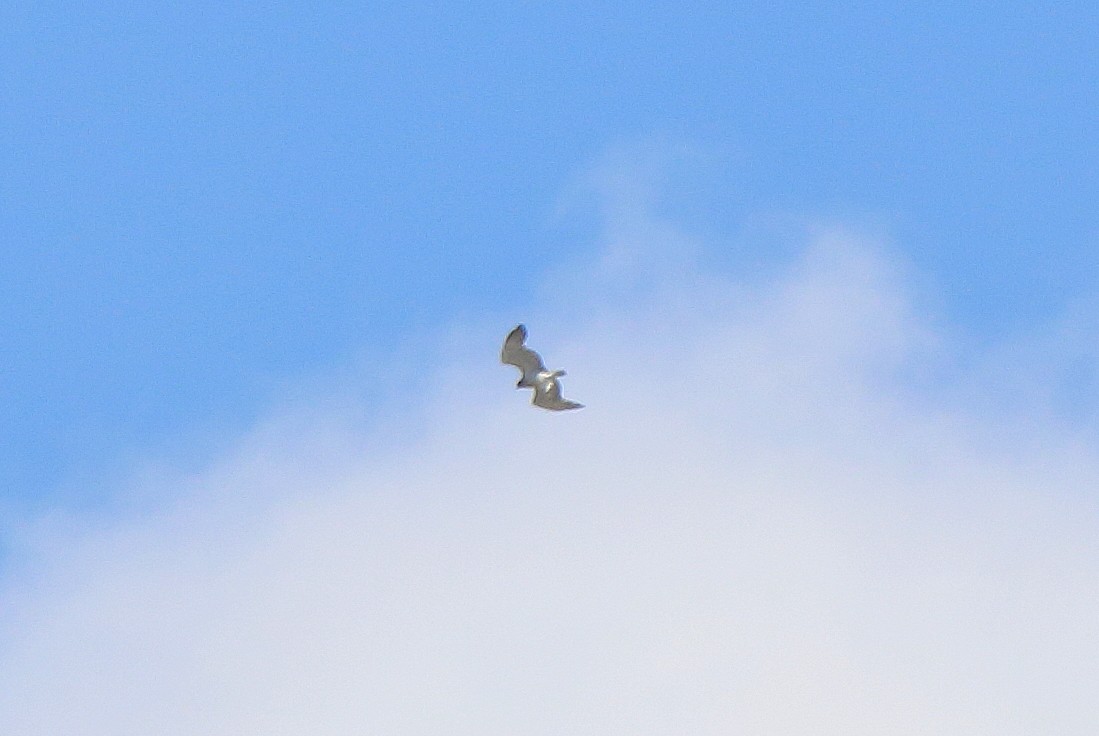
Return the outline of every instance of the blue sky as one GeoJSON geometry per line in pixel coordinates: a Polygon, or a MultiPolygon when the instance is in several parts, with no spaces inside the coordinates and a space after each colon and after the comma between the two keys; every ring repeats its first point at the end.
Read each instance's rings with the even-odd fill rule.
{"type": "Polygon", "coordinates": [[[95,479],[115,462],[189,437],[235,431],[253,421],[290,383],[374,353],[386,354],[411,329],[491,310],[522,316],[543,269],[514,267],[529,249],[548,246],[567,259],[589,250],[595,234],[582,218],[563,222],[554,213],[562,192],[608,148],[641,138],[687,143],[702,155],[670,177],[663,204],[683,226],[711,238],[714,262],[735,271],[776,257],[773,243],[744,236],[759,220],[843,220],[882,229],[929,282],[950,321],[991,342],[1043,322],[1094,285],[1099,228],[1096,105],[1099,58],[1092,36],[1099,11],[1084,2],[1042,11],[1022,3],[879,3],[659,4],[439,4],[285,3],[273,9],[242,3],[13,2],[0,9],[0,233],[6,262],[0,273],[0,337],[5,355],[1,384],[0,491],[9,502],[94,501],[95,479]]]}
{"type": "Polygon", "coordinates": [[[27,734],[620,734],[1094,734],[1099,718],[1099,554],[1099,344],[1096,6],[809,3],[653,5],[530,3],[443,5],[14,2],[0,6],[0,639],[0,733],[27,734]],[[497,356],[502,337],[519,320],[583,410],[556,414],[532,409],[497,356]]]}

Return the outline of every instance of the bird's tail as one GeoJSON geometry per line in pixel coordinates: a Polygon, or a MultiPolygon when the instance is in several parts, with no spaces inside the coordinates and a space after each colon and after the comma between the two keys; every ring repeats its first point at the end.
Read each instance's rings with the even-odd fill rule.
{"type": "Polygon", "coordinates": [[[567,375],[565,370],[556,370],[551,373],[552,377],[562,377],[567,375]]]}

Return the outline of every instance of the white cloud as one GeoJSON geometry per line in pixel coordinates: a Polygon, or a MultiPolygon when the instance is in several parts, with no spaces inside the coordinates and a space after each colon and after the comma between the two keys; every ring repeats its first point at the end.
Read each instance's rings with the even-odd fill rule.
{"type": "MultiPolygon", "coordinates": [[[[599,289],[559,283],[563,298],[529,321],[535,343],[552,363],[568,368],[567,391],[590,408],[561,416],[530,410],[495,357],[508,321],[455,328],[458,356],[413,421],[425,428],[396,444],[313,418],[254,435],[202,477],[178,481],[165,508],[124,520],[25,531],[31,564],[7,583],[0,636],[0,734],[730,734],[1092,734],[1099,718],[1099,571],[1096,448],[1045,417],[1030,433],[1009,434],[952,392],[910,378],[944,358],[935,327],[913,309],[904,276],[884,250],[835,231],[816,236],[790,271],[772,280],[724,278],[682,265],[670,280],[635,283],[623,307],[600,297],[607,280],[637,275],[603,272],[599,289]]],[[[619,249],[670,229],[631,210],[629,226],[609,227],[619,249]]]]}

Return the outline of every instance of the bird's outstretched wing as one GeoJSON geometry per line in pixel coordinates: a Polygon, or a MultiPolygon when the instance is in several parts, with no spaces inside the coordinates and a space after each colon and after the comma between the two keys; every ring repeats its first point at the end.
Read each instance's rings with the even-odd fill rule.
{"type": "Polygon", "coordinates": [[[506,338],[501,353],[501,362],[518,367],[522,373],[519,386],[534,386],[540,372],[545,371],[545,367],[541,358],[537,353],[524,345],[527,335],[525,326],[520,324],[511,331],[506,338]]]}
{"type": "Polygon", "coordinates": [[[583,408],[583,404],[561,398],[560,384],[553,378],[540,383],[535,389],[531,403],[542,408],[555,411],[583,408]]]}

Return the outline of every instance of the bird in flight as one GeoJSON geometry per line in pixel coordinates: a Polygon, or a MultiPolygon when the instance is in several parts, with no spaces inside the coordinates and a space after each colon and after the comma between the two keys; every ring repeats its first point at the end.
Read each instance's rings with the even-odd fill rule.
{"type": "Polygon", "coordinates": [[[507,335],[501,353],[501,363],[513,365],[520,369],[521,376],[515,388],[533,388],[532,405],[549,410],[558,411],[582,408],[582,404],[562,398],[560,385],[557,379],[566,375],[564,370],[548,371],[538,353],[525,346],[527,331],[524,325],[520,324],[507,335]]]}

